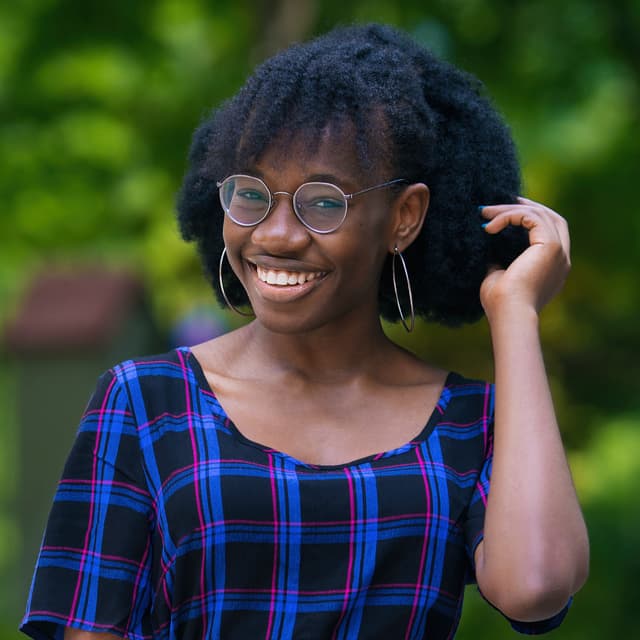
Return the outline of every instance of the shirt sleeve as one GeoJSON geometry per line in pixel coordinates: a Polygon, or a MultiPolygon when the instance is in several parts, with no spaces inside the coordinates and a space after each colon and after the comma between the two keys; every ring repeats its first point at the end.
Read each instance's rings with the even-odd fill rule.
{"type": "Polygon", "coordinates": [[[38,558],[21,631],[37,640],[51,639],[62,640],[65,626],[96,632],[108,632],[125,637],[139,639],[152,637],[148,624],[151,595],[150,585],[152,501],[145,482],[135,421],[129,407],[126,390],[112,371],[102,376],[84,414],[73,446],[59,482],[38,558]]]}
{"type": "MultiPolygon", "coordinates": [[[[487,500],[489,494],[493,455],[493,421],[494,389],[493,385],[487,390],[488,396],[483,406],[487,407],[485,415],[484,440],[485,444],[483,461],[468,508],[467,515],[464,525],[466,547],[469,561],[472,571],[468,581],[472,583],[476,583],[475,570],[475,551],[483,538],[484,522],[487,500]]],[[[567,613],[572,601],[571,599],[564,608],[557,614],[549,619],[531,622],[524,622],[513,620],[502,614],[509,622],[514,630],[525,635],[537,635],[546,633],[555,629],[561,624],[567,613]]]]}

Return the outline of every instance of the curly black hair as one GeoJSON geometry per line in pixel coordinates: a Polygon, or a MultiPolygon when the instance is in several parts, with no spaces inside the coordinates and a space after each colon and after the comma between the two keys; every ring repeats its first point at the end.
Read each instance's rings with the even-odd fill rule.
{"type": "MultiPolygon", "coordinates": [[[[480,81],[437,57],[404,34],[388,26],[373,24],[338,28],[309,42],[291,46],[260,65],[237,94],[212,112],[195,132],[189,158],[189,165],[178,199],[178,221],[184,239],[196,241],[206,273],[222,303],[216,270],[223,247],[222,227],[224,215],[218,197],[216,182],[233,173],[244,173],[272,144],[283,145],[294,139],[303,139],[312,153],[327,125],[351,125],[357,157],[363,168],[390,171],[389,176],[428,184],[432,196],[424,228],[414,243],[404,253],[413,285],[415,312],[424,318],[451,326],[476,320],[483,314],[478,292],[489,264],[508,265],[528,244],[522,228],[509,228],[494,237],[482,231],[478,206],[515,201],[521,187],[519,166],[509,130],[484,93],[480,81]]],[[[378,304],[382,317],[395,322],[398,318],[391,277],[391,264],[384,267],[378,304]]],[[[233,305],[244,305],[248,299],[238,280],[231,277],[224,288],[233,305]]],[[[408,301],[400,298],[405,309],[408,301]]]]}

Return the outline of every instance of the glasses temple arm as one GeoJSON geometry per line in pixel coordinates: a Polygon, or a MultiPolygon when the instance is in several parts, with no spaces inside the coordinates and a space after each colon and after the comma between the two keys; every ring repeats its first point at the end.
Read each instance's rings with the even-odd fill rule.
{"type": "Polygon", "coordinates": [[[406,179],[395,179],[390,181],[377,185],[370,187],[364,189],[351,194],[345,194],[345,198],[349,199],[349,200],[356,196],[375,190],[401,183],[409,184],[410,181],[406,179]]]}

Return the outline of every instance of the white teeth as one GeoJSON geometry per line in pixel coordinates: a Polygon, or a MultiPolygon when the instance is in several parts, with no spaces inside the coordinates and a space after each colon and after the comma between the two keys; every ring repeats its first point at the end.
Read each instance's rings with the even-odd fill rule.
{"type": "Polygon", "coordinates": [[[299,285],[318,278],[324,274],[317,272],[296,272],[268,269],[257,266],[257,272],[259,279],[271,285],[284,286],[288,286],[299,285]]]}

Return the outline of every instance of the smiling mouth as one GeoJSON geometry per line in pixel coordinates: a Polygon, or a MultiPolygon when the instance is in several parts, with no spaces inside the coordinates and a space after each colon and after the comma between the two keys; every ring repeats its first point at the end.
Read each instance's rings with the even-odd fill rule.
{"type": "Polygon", "coordinates": [[[256,265],[257,276],[261,281],[271,285],[287,287],[285,286],[291,286],[300,285],[310,281],[319,279],[325,276],[326,272],[306,272],[282,270],[273,269],[269,269],[256,265]]]}

